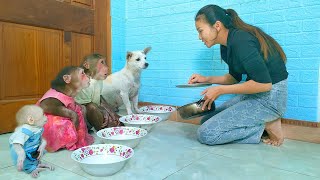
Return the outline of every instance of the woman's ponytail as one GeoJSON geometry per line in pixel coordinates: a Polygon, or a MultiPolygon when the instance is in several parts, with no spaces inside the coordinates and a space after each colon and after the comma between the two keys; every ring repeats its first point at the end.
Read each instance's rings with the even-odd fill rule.
{"type": "Polygon", "coordinates": [[[281,58],[285,63],[286,61],[286,56],[283,50],[279,44],[270,36],[264,32],[259,28],[248,24],[241,20],[237,13],[237,12],[232,9],[227,9],[226,11],[227,15],[231,18],[232,25],[234,28],[241,29],[245,31],[250,33],[256,37],[260,43],[261,49],[260,49],[263,54],[265,60],[267,60],[269,55],[271,55],[277,52],[280,54],[281,58]]]}

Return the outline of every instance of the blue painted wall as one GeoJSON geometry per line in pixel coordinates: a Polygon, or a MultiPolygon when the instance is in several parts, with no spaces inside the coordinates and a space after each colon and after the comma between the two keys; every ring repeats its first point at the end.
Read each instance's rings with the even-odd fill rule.
{"type": "MultiPolygon", "coordinates": [[[[231,8],[237,11],[240,17],[246,22],[258,26],[277,40],[282,46],[288,58],[287,66],[289,73],[289,94],[286,118],[319,122],[319,99],[318,95],[319,89],[320,35],[320,1],[316,0],[238,0],[229,1],[199,0],[174,0],[166,1],[144,0],[129,0],[123,1],[113,0],[112,5],[112,43],[113,71],[117,71],[125,65],[125,55],[126,51],[142,49],[149,45],[153,48],[148,56],[150,67],[143,72],[142,79],[142,87],[140,93],[140,101],[176,105],[182,105],[200,99],[200,92],[205,88],[187,89],[179,89],[174,85],[186,83],[192,73],[199,73],[205,75],[222,75],[227,73],[227,65],[221,61],[218,46],[209,49],[199,40],[194,25],[194,15],[203,6],[216,3],[225,8],[231,8]]],[[[220,97],[216,102],[220,104],[230,98],[231,94],[220,97]]]]}
{"type": "Polygon", "coordinates": [[[118,71],[120,69],[125,65],[125,58],[126,46],[125,42],[126,30],[126,4],[124,0],[111,0],[111,18],[112,30],[111,34],[112,38],[112,72],[118,71]]]}

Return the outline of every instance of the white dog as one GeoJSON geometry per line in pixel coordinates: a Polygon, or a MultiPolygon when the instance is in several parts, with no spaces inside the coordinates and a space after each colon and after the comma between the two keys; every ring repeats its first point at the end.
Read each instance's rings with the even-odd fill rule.
{"type": "Polygon", "coordinates": [[[120,106],[124,104],[126,108],[127,114],[134,114],[132,112],[141,113],[138,107],[138,93],[140,86],[140,81],[141,71],[147,68],[149,64],[147,63],[146,59],[146,55],[151,49],[151,47],[148,47],[141,51],[137,51],[127,52],[126,59],[126,64],[123,69],[108,76],[106,80],[104,80],[103,85],[102,96],[113,109],[117,111],[120,106]],[[133,104],[133,109],[131,108],[133,104]]]}

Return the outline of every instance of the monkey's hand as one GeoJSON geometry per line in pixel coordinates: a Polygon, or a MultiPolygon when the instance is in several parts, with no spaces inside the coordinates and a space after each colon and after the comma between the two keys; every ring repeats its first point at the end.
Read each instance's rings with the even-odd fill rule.
{"type": "Polygon", "coordinates": [[[78,104],[81,106],[81,110],[84,118],[85,116],[86,118],[87,113],[86,106],[78,104]]]}
{"type": "Polygon", "coordinates": [[[54,98],[48,98],[44,100],[40,103],[41,108],[45,111],[44,112],[54,115],[59,116],[70,118],[76,128],[77,128],[79,124],[78,117],[77,113],[74,111],[65,107],[60,101],[54,98]]]}
{"type": "Polygon", "coordinates": [[[17,167],[18,171],[21,171],[23,168],[23,164],[26,157],[26,155],[24,149],[23,149],[21,144],[15,143],[14,142],[13,147],[16,152],[18,157],[17,160],[17,167]]]}
{"type": "Polygon", "coordinates": [[[75,111],[72,115],[71,119],[76,129],[78,129],[79,123],[79,118],[76,112],[75,111]]]}
{"type": "Polygon", "coordinates": [[[100,105],[105,108],[113,111],[114,112],[118,112],[119,111],[118,107],[113,107],[107,103],[107,101],[102,97],[104,96],[100,96],[100,105]]]}
{"type": "Polygon", "coordinates": [[[43,156],[47,142],[46,143],[45,139],[41,138],[43,139],[40,141],[42,141],[40,146],[39,147],[37,151],[39,152],[39,154],[37,158],[39,161],[42,156],[43,156]]]}

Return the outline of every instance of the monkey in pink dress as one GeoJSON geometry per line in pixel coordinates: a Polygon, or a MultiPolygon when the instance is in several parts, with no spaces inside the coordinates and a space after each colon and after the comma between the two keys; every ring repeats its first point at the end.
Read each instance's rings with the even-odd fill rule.
{"type": "Polygon", "coordinates": [[[89,86],[89,79],[82,68],[77,67],[73,66],[68,66],[61,70],[56,77],[51,83],[51,87],[37,103],[44,111],[47,117],[48,121],[44,126],[44,130],[43,137],[47,140],[47,144],[46,149],[50,152],[54,152],[60,149],[65,148],[68,150],[74,150],[78,148],[92,144],[94,142],[94,138],[89,134],[87,128],[82,110],[82,106],[76,103],[74,99],[77,93],[84,88],[89,86]]]}

